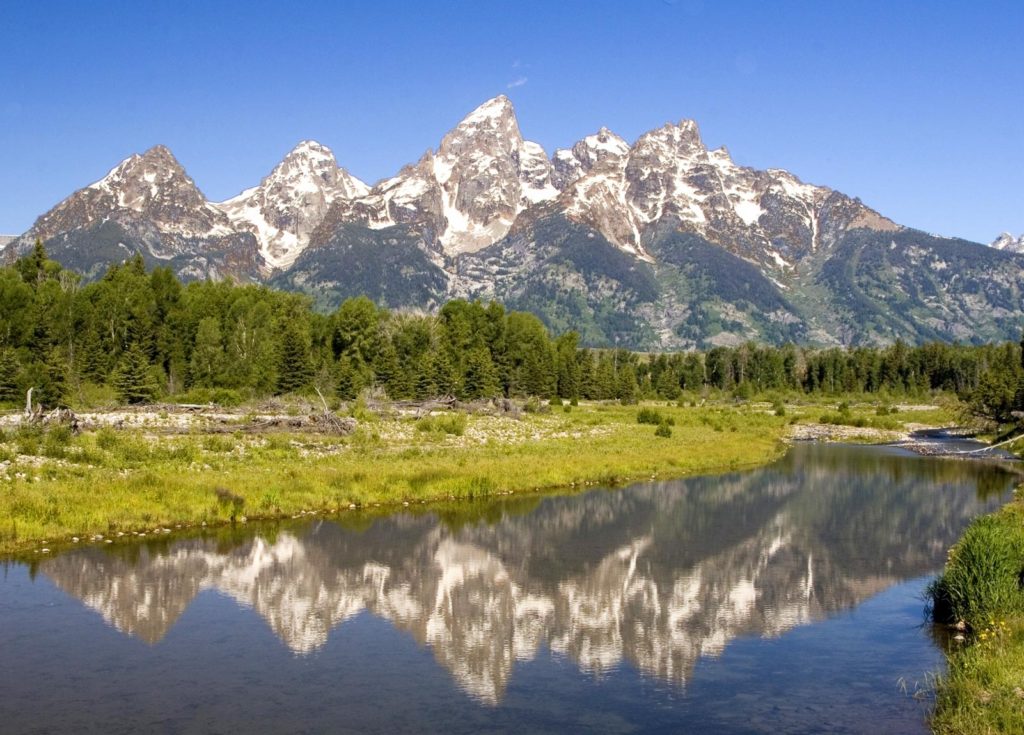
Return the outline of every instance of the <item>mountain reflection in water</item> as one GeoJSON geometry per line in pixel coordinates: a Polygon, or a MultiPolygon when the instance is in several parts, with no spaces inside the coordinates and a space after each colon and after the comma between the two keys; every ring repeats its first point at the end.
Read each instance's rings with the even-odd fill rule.
{"type": "Polygon", "coordinates": [[[426,645],[463,690],[489,705],[501,702],[516,662],[532,660],[543,646],[573,662],[580,670],[600,676],[626,660],[644,674],[682,686],[691,678],[698,658],[718,656],[737,635],[771,637],[853,606],[892,585],[936,570],[969,519],[995,505],[1015,481],[1011,471],[993,464],[918,458],[872,449],[796,446],[784,460],[760,470],[560,497],[468,505],[448,514],[402,514],[373,520],[365,529],[353,530],[329,519],[301,525],[253,528],[248,536],[217,534],[146,545],[81,549],[41,562],[37,568],[64,591],[100,613],[115,629],[152,643],[160,642],[201,591],[213,589],[256,611],[295,655],[310,655],[324,646],[333,630],[361,611],[372,613],[426,645]]]}

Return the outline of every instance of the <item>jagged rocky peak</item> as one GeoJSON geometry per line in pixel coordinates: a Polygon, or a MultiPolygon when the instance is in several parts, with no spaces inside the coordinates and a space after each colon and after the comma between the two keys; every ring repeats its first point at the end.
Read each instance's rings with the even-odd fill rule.
{"type": "Polygon", "coordinates": [[[523,139],[511,102],[502,94],[480,105],[442,138],[436,154],[428,151],[416,165],[404,168],[397,176],[377,184],[366,198],[341,207],[328,218],[330,222],[357,221],[378,229],[397,224],[419,224],[434,233],[444,253],[451,255],[479,250],[498,241],[507,234],[518,214],[531,205],[555,198],[559,192],[553,183],[554,169],[541,145],[523,139]]]}
{"type": "Polygon", "coordinates": [[[990,245],[992,248],[1014,253],[1024,253],[1024,234],[1016,238],[1010,232],[1002,232],[990,245]]]}
{"type": "Polygon", "coordinates": [[[99,181],[88,188],[109,192],[115,196],[120,207],[140,212],[148,212],[167,204],[198,207],[206,203],[206,199],[168,148],[162,145],[155,145],[142,154],[134,154],[122,162],[99,181]]]}
{"type": "Polygon", "coordinates": [[[588,136],[577,142],[569,149],[557,149],[551,159],[555,170],[555,185],[562,189],[592,170],[595,166],[602,165],[606,162],[616,163],[622,160],[628,155],[630,148],[626,141],[603,126],[597,133],[588,136]]]}
{"type": "MultiPolygon", "coordinates": [[[[725,146],[708,151],[693,120],[667,124],[641,136],[623,157],[617,145],[603,161],[584,173],[566,184],[560,203],[571,218],[596,228],[621,249],[650,260],[644,245],[644,234],[659,222],[675,222],[678,230],[694,233],[768,269],[788,270],[796,259],[818,248],[823,237],[833,238],[844,230],[860,227],[894,231],[897,226],[856,201],[824,187],[810,186],[783,169],[760,171],[735,164],[725,146]]],[[[569,166],[585,159],[574,150],[555,154],[556,166],[571,179],[574,172],[569,166]]]]}
{"type": "Polygon", "coordinates": [[[235,197],[217,205],[228,215],[236,228],[254,233],[259,243],[261,254],[269,268],[287,268],[309,244],[311,234],[322,222],[330,206],[337,200],[350,200],[364,196],[369,192],[369,186],[339,166],[332,151],[318,142],[306,140],[299,143],[258,186],[244,191],[235,197]]]}
{"type": "Polygon", "coordinates": [[[157,144],[141,154],[134,154],[124,160],[98,181],[74,193],[38,219],[32,229],[20,241],[27,241],[38,237],[45,240],[60,233],[83,228],[111,218],[149,221],[160,231],[185,237],[205,237],[230,235],[233,229],[223,213],[211,205],[167,147],[157,144]]]}
{"type": "Polygon", "coordinates": [[[541,145],[523,140],[511,102],[503,95],[486,102],[472,112],[453,130],[443,138],[434,162],[435,177],[442,190],[442,201],[445,226],[439,229],[441,242],[447,252],[473,251],[494,243],[508,232],[517,214],[531,204],[553,198],[558,193],[552,182],[553,169],[541,145]]]}

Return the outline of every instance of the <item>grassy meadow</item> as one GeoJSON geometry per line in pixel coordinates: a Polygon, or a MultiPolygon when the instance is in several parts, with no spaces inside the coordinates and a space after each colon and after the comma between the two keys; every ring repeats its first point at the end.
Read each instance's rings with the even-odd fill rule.
{"type": "Polygon", "coordinates": [[[887,430],[908,423],[951,423],[951,409],[924,406],[879,414],[881,403],[739,402],[724,399],[698,405],[699,401],[649,402],[634,407],[610,403],[543,406],[518,418],[449,412],[419,418],[383,417],[359,408],[357,430],[349,436],[271,432],[168,435],[144,427],[127,430],[104,428],[74,436],[65,428],[9,428],[0,433],[0,553],[40,553],[101,535],[104,541],[176,526],[225,523],[309,513],[345,513],[368,507],[480,498],[488,496],[618,484],[655,477],[663,478],[761,465],[781,455],[794,424],[817,423],[830,412],[855,426],[885,418],[887,430]]]}

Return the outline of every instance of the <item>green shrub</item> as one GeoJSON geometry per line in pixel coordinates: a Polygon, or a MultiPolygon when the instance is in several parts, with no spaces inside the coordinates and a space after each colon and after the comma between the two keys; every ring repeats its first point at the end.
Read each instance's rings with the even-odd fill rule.
{"type": "Polygon", "coordinates": [[[655,436],[665,438],[670,438],[672,435],[672,430],[668,424],[664,422],[658,424],[657,428],[655,430],[655,436]]]}
{"type": "Polygon", "coordinates": [[[54,458],[62,458],[66,455],[66,450],[72,439],[72,435],[70,427],[63,425],[56,425],[49,428],[45,433],[42,444],[42,454],[47,457],[54,458]]]}
{"type": "Polygon", "coordinates": [[[640,409],[637,414],[637,422],[640,424],[644,424],[657,425],[663,422],[663,416],[657,411],[653,409],[644,407],[640,409]]]}
{"type": "Polygon", "coordinates": [[[225,407],[237,407],[247,399],[237,390],[222,388],[194,388],[177,397],[180,403],[197,404],[213,404],[225,407]]]}
{"type": "Polygon", "coordinates": [[[444,434],[460,436],[464,434],[467,424],[467,418],[465,414],[446,414],[435,416],[428,416],[421,419],[415,424],[418,431],[424,432],[444,434]]]}
{"type": "Polygon", "coordinates": [[[18,453],[23,455],[34,456],[39,454],[41,441],[43,437],[43,433],[40,427],[29,425],[18,427],[15,436],[15,441],[18,453]]]}
{"type": "Polygon", "coordinates": [[[1021,585],[1024,572],[1024,533],[1019,516],[1007,512],[978,518],[969,526],[961,539],[952,550],[942,575],[930,585],[929,592],[932,602],[932,613],[936,621],[950,623],[964,621],[974,629],[986,626],[991,619],[1016,614],[1024,614],[1024,592],[1021,585]]]}
{"type": "Polygon", "coordinates": [[[733,395],[734,399],[742,401],[749,401],[753,396],[754,391],[752,385],[748,382],[744,381],[733,390],[733,395]]]}
{"type": "Polygon", "coordinates": [[[225,453],[230,452],[235,448],[236,444],[234,438],[226,436],[214,435],[210,435],[202,438],[202,446],[203,450],[213,453],[225,453]]]}
{"type": "Polygon", "coordinates": [[[106,451],[111,451],[115,449],[119,443],[120,439],[116,431],[109,427],[101,427],[96,433],[95,440],[98,447],[106,451]]]}
{"type": "Polygon", "coordinates": [[[523,406],[523,411],[527,413],[545,413],[550,411],[550,406],[545,404],[536,396],[529,396],[523,406]]]}

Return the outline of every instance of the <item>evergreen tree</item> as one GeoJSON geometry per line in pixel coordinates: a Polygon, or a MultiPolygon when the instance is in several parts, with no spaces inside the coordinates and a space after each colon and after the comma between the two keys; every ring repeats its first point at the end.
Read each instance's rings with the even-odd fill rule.
{"type": "Polygon", "coordinates": [[[19,383],[20,363],[14,350],[10,348],[2,348],[0,352],[0,401],[9,402],[17,402],[22,397],[19,383]]]}
{"type": "Polygon", "coordinates": [[[616,397],[616,374],[613,354],[607,351],[599,354],[594,374],[592,398],[599,400],[606,400],[616,397]]]}
{"type": "Polygon", "coordinates": [[[391,341],[385,338],[381,343],[372,362],[375,384],[383,388],[389,397],[394,398],[400,397],[402,392],[399,385],[400,374],[397,353],[391,341]]]}
{"type": "Polygon", "coordinates": [[[337,385],[336,390],[338,397],[344,400],[354,400],[358,394],[360,389],[359,380],[351,358],[347,355],[342,355],[338,363],[337,374],[337,385]]]}
{"type": "Polygon", "coordinates": [[[478,347],[471,350],[467,356],[466,365],[466,371],[463,382],[463,397],[467,399],[487,398],[495,396],[499,391],[496,373],[488,350],[483,347],[478,347]]]}
{"type": "Polygon", "coordinates": [[[282,334],[278,372],[277,389],[278,393],[284,393],[295,392],[309,385],[313,375],[313,369],[308,336],[297,325],[289,323],[285,325],[282,334]]]}
{"type": "Polygon", "coordinates": [[[453,363],[447,351],[440,347],[430,350],[430,381],[434,387],[434,393],[439,396],[453,396],[458,394],[460,389],[459,382],[459,376],[453,363]]]}
{"type": "Polygon", "coordinates": [[[122,356],[114,372],[113,379],[113,384],[121,400],[130,404],[137,404],[151,402],[157,394],[157,385],[151,373],[151,364],[145,351],[139,344],[132,344],[122,356]]]}

